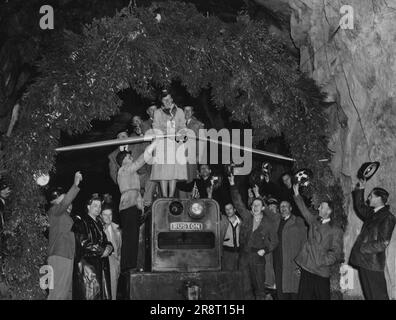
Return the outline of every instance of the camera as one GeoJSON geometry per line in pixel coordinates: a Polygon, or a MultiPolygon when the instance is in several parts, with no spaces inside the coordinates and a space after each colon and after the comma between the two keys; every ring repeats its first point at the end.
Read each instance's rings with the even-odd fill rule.
{"type": "Polygon", "coordinates": [[[217,176],[212,176],[211,179],[211,184],[214,184],[219,182],[219,177],[217,176]]]}
{"type": "Polygon", "coordinates": [[[233,175],[238,174],[238,168],[243,167],[243,164],[239,165],[237,165],[231,162],[229,165],[225,165],[225,171],[227,176],[229,176],[233,175]]]}

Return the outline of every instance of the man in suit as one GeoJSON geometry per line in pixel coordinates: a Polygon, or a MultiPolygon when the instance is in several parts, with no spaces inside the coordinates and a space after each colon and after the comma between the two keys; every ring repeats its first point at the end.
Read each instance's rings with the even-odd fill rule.
{"type": "Polygon", "coordinates": [[[364,222],[360,233],[352,249],[350,257],[350,264],[359,268],[360,281],[365,298],[369,300],[389,300],[385,276],[384,272],[386,259],[386,250],[391,240],[396,221],[395,216],[391,213],[387,204],[389,194],[384,188],[374,188],[368,196],[368,201],[369,205],[365,205],[364,196],[365,181],[361,180],[358,186],[353,192],[354,207],[357,215],[364,222]]]}
{"type": "MultiPolygon", "coordinates": [[[[188,140],[186,146],[189,151],[195,149],[194,157],[192,162],[187,164],[187,182],[191,182],[193,180],[197,177],[197,163],[199,163],[199,151],[198,153],[199,139],[194,140],[196,141],[188,140]]],[[[186,127],[194,133],[195,137],[199,137],[199,130],[204,128],[203,123],[198,120],[194,117],[194,108],[191,106],[184,106],[184,110],[186,121],[186,127]]],[[[184,198],[188,198],[191,194],[182,191],[180,197],[184,198]]]]}
{"type": "Polygon", "coordinates": [[[111,290],[112,300],[116,300],[117,296],[117,286],[120,273],[121,247],[121,232],[118,225],[113,222],[112,221],[113,208],[109,205],[105,205],[102,209],[101,216],[104,223],[104,228],[107,238],[112,244],[114,249],[110,256],[109,255],[110,272],[111,290]]]}
{"type": "Polygon", "coordinates": [[[48,265],[52,266],[54,278],[53,280],[54,288],[49,290],[48,300],[72,300],[72,286],[73,264],[76,250],[75,241],[75,236],[72,230],[73,220],[70,216],[73,201],[79,192],[79,185],[82,180],[82,175],[76,171],[73,185],[65,195],[58,189],[51,193],[51,207],[48,212],[49,220],[49,226],[48,265]]]}
{"type": "Polygon", "coordinates": [[[278,300],[296,300],[298,295],[298,290],[300,278],[300,271],[295,261],[294,261],[306,241],[307,235],[307,231],[304,222],[301,217],[295,216],[292,211],[292,205],[287,201],[282,201],[280,205],[280,215],[281,219],[278,225],[278,234],[279,244],[273,253],[273,260],[277,293],[278,300]]]}
{"type": "Polygon", "coordinates": [[[146,110],[146,112],[149,117],[148,119],[143,122],[142,126],[143,134],[145,134],[148,130],[152,129],[152,126],[154,118],[154,113],[157,109],[157,107],[153,102],[153,104],[149,106],[146,110]]]}

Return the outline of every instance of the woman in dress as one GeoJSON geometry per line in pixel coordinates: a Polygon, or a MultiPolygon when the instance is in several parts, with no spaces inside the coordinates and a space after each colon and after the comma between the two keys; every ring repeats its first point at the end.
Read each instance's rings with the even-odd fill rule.
{"type": "Polygon", "coordinates": [[[174,197],[176,186],[176,181],[187,180],[187,171],[185,151],[184,147],[186,122],[183,110],[179,108],[175,105],[171,96],[167,91],[163,91],[162,102],[162,106],[154,112],[153,129],[157,134],[172,135],[176,135],[176,137],[170,137],[159,140],[155,154],[152,167],[151,180],[160,181],[160,184],[163,197],[174,197]]]}

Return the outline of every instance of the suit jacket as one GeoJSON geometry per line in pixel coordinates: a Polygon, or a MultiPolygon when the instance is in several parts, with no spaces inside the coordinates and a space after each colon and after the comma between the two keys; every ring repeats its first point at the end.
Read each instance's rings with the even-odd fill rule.
{"type": "Polygon", "coordinates": [[[248,210],[244,204],[236,186],[231,186],[231,197],[235,207],[240,215],[242,219],[240,234],[240,241],[241,253],[245,254],[262,249],[264,249],[266,254],[273,251],[278,244],[278,239],[275,222],[269,217],[267,213],[264,213],[261,221],[257,229],[253,231],[253,216],[250,210],[248,210]]]}
{"type": "Polygon", "coordinates": [[[111,255],[110,254],[110,258],[112,257],[119,261],[120,261],[121,255],[121,243],[122,245],[121,236],[121,232],[118,225],[112,222],[110,226],[112,230],[112,237],[110,237],[110,233],[108,228],[105,228],[105,233],[107,237],[107,238],[112,244],[114,249],[111,255]]]}
{"type": "Polygon", "coordinates": [[[72,230],[73,224],[73,220],[67,212],[68,208],[77,195],[80,189],[73,184],[73,185],[59,204],[55,204],[50,208],[48,213],[49,219],[49,237],[48,256],[52,256],[55,255],[70,259],[73,259],[75,254],[75,236],[72,230]]]}
{"type": "MultiPolygon", "coordinates": [[[[189,139],[186,144],[186,148],[188,148],[188,156],[187,160],[189,161],[187,167],[187,181],[192,181],[196,177],[197,171],[197,165],[200,161],[199,148],[200,144],[198,139],[193,140],[189,139]],[[192,153],[190,156],[190,149],[192,153]],[[190,157],[193,156],[193,158],[190,157]]],[[[186,125],[187,129],[193,131],[196,137],[199,138],[199,130],[204,128],[203,123],[198,120],[193,116],[188,123],[186,120],[186,125]]]]}
{"type": "Polygon", "coordinates": [[[150,119],[145,120],[142,125],[142,131],[144,134],[149,130],[153,128],[153,119],[149,118],[150,119]]]}
{"type": "Polygon", "coordinates": [[[311,213],[305,204],[303,199],[300,195],[293,197],[299,209],[309,226],[308,239],[296,259],[296,263],[305,270],[309,272],[326,278],[330,277],[330,267],[342,260],[343,248],[343,230],[328,223],[323,223],[318,220],[318,216],[311,213]]]}
{"type": "Polygon", "coordinates": [[[194,132],[197,137],[199,136],[199,130],[204,128],[204,124],[194,117],[192,117],[188,123],[186,120],[186,127],[194,132]]]}
{"type": "Polygon", "coordinates": [[[360,189],[353,192],[353,197],[355,210],[360,219],[364,222],[360,233],[352,249],[349,261],[351,265],[364,268],[373,271],[384,271],[386,258],[385,253],[387,247],[391,240],[396,221],[396,219],[389,210],[389,206],[385,206],[375,213],[374,212],[373,208],[366,206],[364,200],[364,189],[360,189]]]}

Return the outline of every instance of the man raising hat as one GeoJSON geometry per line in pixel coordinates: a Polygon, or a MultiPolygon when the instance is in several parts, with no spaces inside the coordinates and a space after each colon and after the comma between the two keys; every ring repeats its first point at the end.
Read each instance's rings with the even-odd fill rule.
{"type": "Polygon", "coordinates": [[[368,197],[368,205],[365,204],[364,197],[365,180],[361,179],[360,183],[353,192],[353,199],[355,211],[359,218],[364,222],[360,233],[352,249],[350,257],[350,264],[355,267],[358,267],[359,271],[360,281],[365,298],[369,300],[389,300],[384,272],[386,257],[386,250],[391,240],[396,221],[396,219],[389,209],[387,202],[389,194],[385,189],[377,187],[372,190],[368,197]]]}

